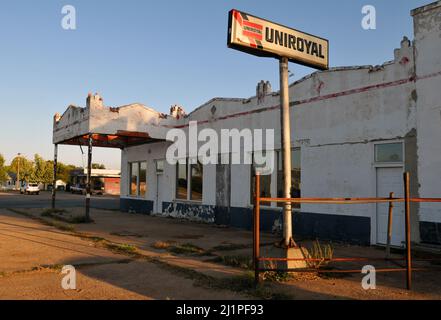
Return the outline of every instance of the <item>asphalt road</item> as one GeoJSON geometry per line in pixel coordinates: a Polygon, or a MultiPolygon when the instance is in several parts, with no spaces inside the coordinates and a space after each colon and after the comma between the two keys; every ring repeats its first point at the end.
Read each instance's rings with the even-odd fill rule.
{"type": "MultiPolygon", "coordinates": [[[[0,192],[0,208],[47,208],[51,206],[51,192],[42,192],[38,195],[22,195],[17,192],[10,192],[4,193],[0,192]]],[[[80,195],[72,194],[64,192],[57,192],[57,207],[61,208],[80,207],[85,205],[85,195],[80,195]]],[[[91,207],[101,209],[115,210],[119,209],[120,204],[119,197],[115,196],[92,196],[91,201],[91,207]]]]}

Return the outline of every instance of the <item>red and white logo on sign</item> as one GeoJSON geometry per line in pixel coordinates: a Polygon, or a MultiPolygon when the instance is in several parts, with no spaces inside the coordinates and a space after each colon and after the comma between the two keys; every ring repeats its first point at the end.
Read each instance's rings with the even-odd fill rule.
{"type": "Polygon", "coordinates": [[[246,14],[236,11],[235,10],[233,15],[235,19],[242,28],[242,35],[248,38],[250,45],[255,48],[263,49],[262,43],[263,35],[263,26],[259,24],[251,22],[246,14]]]}

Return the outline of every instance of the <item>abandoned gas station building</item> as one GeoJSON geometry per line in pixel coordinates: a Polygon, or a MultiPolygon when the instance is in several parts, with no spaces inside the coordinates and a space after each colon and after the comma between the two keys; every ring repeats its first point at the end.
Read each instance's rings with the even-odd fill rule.
{"type": "MultiPolygon", "coordinates": [[[[321,72],[316,72],[290,85],[292,153],[292,197],[387,197],[391,191],[397,196],[403,196],[403,171],[409,171],[411,175],[411,194],[417,197],[440,197],[441,190],[441,1],[411,11],[414,22],[414,41],[404,38],[399,48],[394,51],[394,59],[379,66],[340,67],[321,72]]],[[[165,140],[167,131],[173,128],[188,130],[189,121],[198,121],[198,129],[211,128],[218,132],[222,129],[275,129],[275,151],[280,150],[279,93],[271,91],[269,83],[260,82],[255,96],[246,99],[232,98],[213,98],[187,115],[176,105],[167,116],[141,104],[133,104],[116,108],[105,107],[100,95],[88,95],[86,108],[70,106],[62,116],[55,115],[53,138],[54,144],[88,145],[89,138],[93,146],[121,148],[122,152],[121,165],[121,208],[126,211],[183,218],[243,228],[252,228],[252,164],[179,164],[173,165],[165,161],[167,148],[173,143],[165,140]]],[[[335,205],[304,204],[293,209],[293,227],[295,236],[347,241],[363,244],[382,244],[386,242],[387,218],[387,204],[335,205]]],[[[412,241],[441,244],[441,206],[434,204],[412,204],[412,241]]],[[[281,226],[281,208],[274,204],[262,207],[262,229],[276,232],[281,226]]],[[[277,166],[273,173],[262,178],[262,191],[265,196],[279,197],[282,186],[280,170],[277,166]]],[[[401,246],[404,239],[404,204],[397,204],[394,212],[392,245],[401,246]]]]}

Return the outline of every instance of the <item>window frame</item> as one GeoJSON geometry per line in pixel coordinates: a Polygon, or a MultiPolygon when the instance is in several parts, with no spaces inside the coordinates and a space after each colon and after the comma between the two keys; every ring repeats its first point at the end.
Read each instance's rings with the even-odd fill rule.
{"type": "MultiPolygon", "coordinates": [[[[262,150],[264,151],[257,151],[251,152],[251,164],[249,165],[250,169],[250,184],[249,188],[250,192],[250,206],[254,206],[254,184],[255,168],[256,168],[254,160],[254,154],[257,152],[272,152],[274,153],[274,157],[275,159],[273,165],[276,166],[277,158],[277,151],[275,150],[266,151],[268,150],[262,150]]],[[[271,174],[265,175],[261,175],[260,178],[260,184],[262,187],[262,177],[268,177],[270,181],[269,193],[270,193],[269,197],[273,197],[274,193],[273,176],[277,170],[273,170],[271,174]]],[[[277,207],[276,203],[262,202],[260,207],[269,208],[267,209],[277,207]]]]}
{"type": "Polygon", "coordinates": [[[188,175],[188,159],[185,159],[185,164],[183,164],[179,163],[179,160],[176,164],[175,171],[175,201],[187,201],[188,199],[188,190],[189,186],[188,175]],[[186,178],[186,196],[187,197],[183,198],[178,197],[179,191],[178,193],[179,183],[178,184],[179,176],[179,172],[180,166],[185,166],[186,170],[185,176],[186,178]]]}
{"type": "Polygon", "coordinates": [[[406,160],[405,157],[405,144],[403,140],[389,140],[391,141],[387,141],[375,142],[373,145],[373,149],[371,153],[372,155],[372,160],[374,167],[400,167],[404,166],[406,160]],[[379,145],[383,145],[385,144],[401,144],[402,148],[402,161],[394,162],[378,162],[376,158],[376,147],[379,145]]]}
{"type": "Polygon", "coordinates": [[[165,160],[163,159],[159,159],[155,160],[155,171],[156,175],[163,175],[165,171],[165,160]],[[158,169],[158,164],[161,163],[162,163],[162,169],[158,169]]]}
{"type": "Polygon", "coordinates": [[[144,198],[147,196],[148,190],[148,178],[147,180],[148,172],[148,164],[146,160],[142,160],[144,161],[134,161],[128,162],[128,190],[127,195],[128,197],[137,198],[144,198]],[[146,184],[145,194],[141,195],[141,164],[145,164],[145,186],[146,184]],[[135,194],[132,194],[132,173],[133,165],[137,165],[137,170],[138,172],[136,178],[136,190],[135,194]]]}
{"type": "Polygon", "coordinates": [[[195,163],[189,163],[188,174],[188,181],[189,187],[187,190],[188,195],[188,199],[189,201],[198,202],[202,202],[203,198],[203,183],[204,185],[203,177],[204,167],[203,169],[203,164],[198,161],[195,163]],[[199,199],[194,199],[192,198],[193,194],[193,189],[192,191],[193,184],[192,186],[193,172],[193,166],[198,165],[198,164],[201,166],[202,170],[201,178],[202,182],[201,198],[199,199]]]}
{"type": "Polygon", "coordinates": [[[203,188],[204,182],[204,165],[198,161],[195,163],[190,158],[186,158],[185,161],[187,187],[186,192],[186,198],[178,198],[178,186],[179,170],[179,166],[185,164],[180,164],[178,160],[175,166],[175,193],[174,198],[176,202],[185,202],[202,203],[204,196],[203,188]],[[192,166],[198,163],[202,166],[202,194],[201,199],[191,199],[192,193],[191,189],[192,187],[191,181],[192,177],[192,166]]]}

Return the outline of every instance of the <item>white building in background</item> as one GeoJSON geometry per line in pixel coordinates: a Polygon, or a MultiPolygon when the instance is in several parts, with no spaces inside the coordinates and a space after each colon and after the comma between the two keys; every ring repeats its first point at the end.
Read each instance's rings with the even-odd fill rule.
{"type": "Polygon", "coordinates": [[[0,190],[7,191],[14,190],[16,187],[16,181],[17,177],[15,173],[9,172],[8,171],[6,180],[4,182],[0,183],[0,190]]]}
{"type": "MultiPolygon", "coordinates": [[[[403,171],[411,172],[411,193],[417,197],[441,197],[441,0],[412,11],[415,29],[414,40],[403,39],[399,48],[394,51],[394,59],[379,66],[362,66],[333,68],[328,71],[316,72],[290,85],[293,165],[293,196],[315,197],[387,197],[391,191],[397,196],[403,196],[403,171]]],[[[248,164],[219,165],[170,165],[165,159],[170,142],[165,141],[166,132],[173,128],[188,130],[189,121],[198,121],[198,128],[224,129],[275,129],[275,149],[280,150],[280,123],[279,92],[272,92],[269,83],[258,83],[256,95],[248,99],[226,98],[214,98],[187,115],[178,107],[173,107],[169,116],[142,105],[136,104],[115,108],[106,108],[98,95],[89,95],[86,108],[70,106],[62,116],[56,115],[54,123],[54,144],[84,144],[90,132],[96,146],[122,148],[121,189],[121,206],[122,210],[183,218],[250,229],[252,222],[252,166],[248,164]]],[[[386,240],[387,205],[305,205],[293,209],[294,234],[298,236],[353,242],[364,244],[384,244],[386,240]]],[[[412,240],[418,242],[441,243],[441,205],[420,204],[412,207],[412,240]]],[[[281,223],[281,209],[274,204],[262,207],[262,228],[268,231],[279,230],[281,223]]],[[[272,174],[262,178],[262,195],[275,197],[281,195],[281,174],[279,166],[272,174]]],[[[397,204],[394,210],[393,245],[401,246],[404,236],[404,207],[397,204]]]]}

